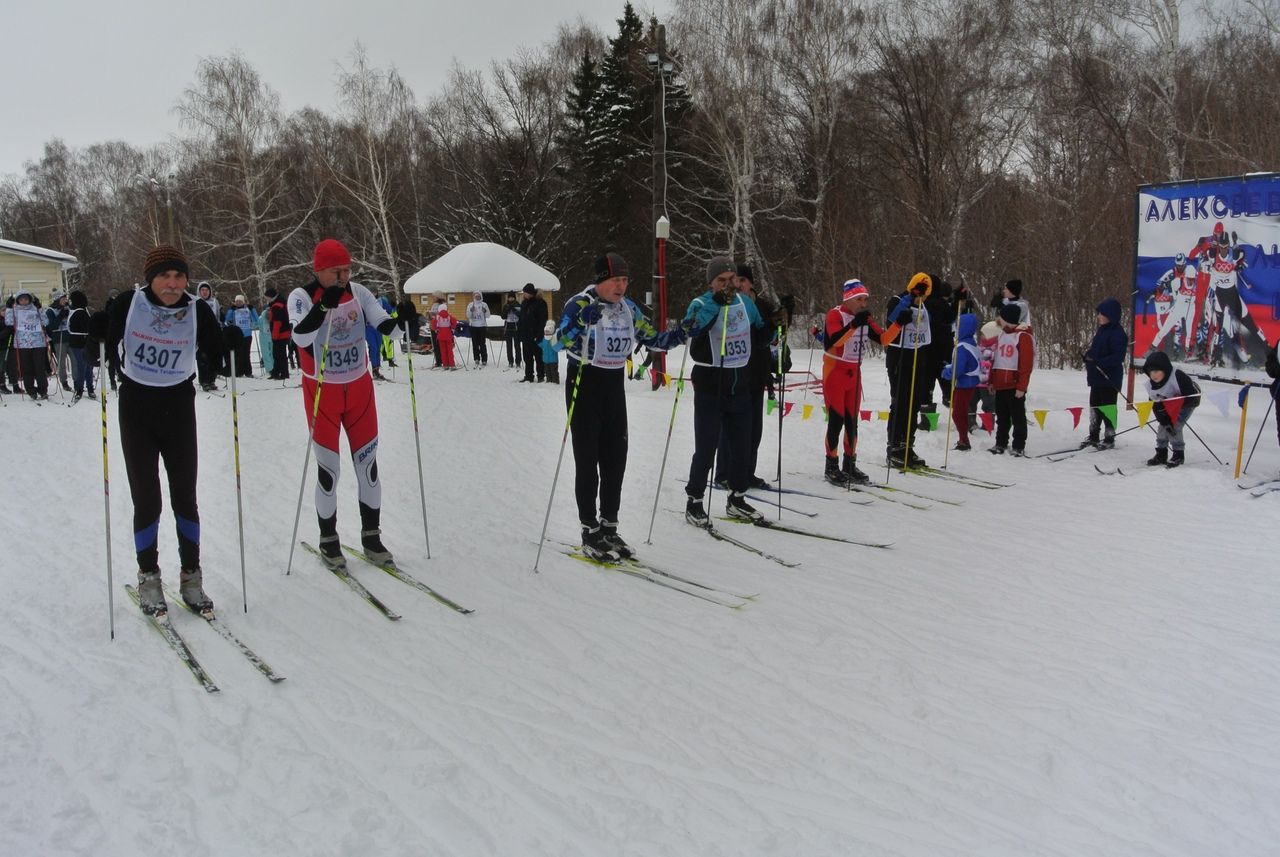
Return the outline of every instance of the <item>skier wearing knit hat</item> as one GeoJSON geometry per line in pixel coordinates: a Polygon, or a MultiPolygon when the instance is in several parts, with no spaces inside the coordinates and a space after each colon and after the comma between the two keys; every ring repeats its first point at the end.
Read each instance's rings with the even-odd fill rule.
{"type": "Polygon", "coordinates": [[[922,272],[914,275],[903,293],[889,297],[886,323],[899,326],[896,335],[886,343],[886,369],[889,377],[891,402],[887,434],[887,458],[890,466],[915,468],[924,467],[925,463],[909,445],[927,380],[922,375],[920,363],[928,361],[928,348],[932,342],[930,315],[925,303],[932,291],[932,277],[922,272]]]}
{"type": "Polygon", "coordinates": [[[90,335],[105,342],[108,352],[122,350],[118,412],[122,447],[134,510],[133,525],[138,564],[138,594],[142,611],[157,616],[168,612],[161,584],[157,541],[162,503],[158,463],[163,460],[176,524],[180,565],[180,595],[188,605],[199,612],[212,612],[213,604],[203,590],[200,560],[200,526],[196,494],[197,446],[193,377],[196,372],[196,348],[218,360],[226,350],[220,324],[207,304],[187,292],[188,260],[179,249],[161,244],[147,255],[143,267],[146,286],[118,296],[107,310],[90,318],[90,335]]]}
{"type": "Polygon", "coordinates": [[[378,422],[365,333],[366,323],[388,336],[397,324],[366,287],[351,281],[351,256],[343,244],[332,238],[320,241],[313,254],[313,280],[289,294],[288,311],[302,375],[303,402],[314,445],[318,469],[315,502],[320,527],[320,550],[327,565],[338,570],[346,565],[338,535],[336,489],[340,471],[339,429],[345,430],[357,478],[363,550],[376,563],[391,563],[393,558],[380,539],[381,488],[377,468],[378,422]]]}
{"type": "Polygon", "coordinates": [[[824,478],[836,485],[865,484],[870,478],[856,466],[858,420],[863,390],[861,364],[872,336],[883,345],[891,341],[899,334],[899,325],[894,323],[885,331],[875,324],[868,309],[869,291],[857,277],[844,282],[841,303],[828,311],[825,321],[823,365],[823,392],[828,422],[825,444],[824,478]],[[842,467],[839,459],[841,431],[844,435],[844,458],[842,467]]]}

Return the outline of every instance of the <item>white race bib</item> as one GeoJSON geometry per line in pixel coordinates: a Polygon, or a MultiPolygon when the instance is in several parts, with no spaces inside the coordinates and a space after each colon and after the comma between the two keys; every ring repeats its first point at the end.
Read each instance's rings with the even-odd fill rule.
{"type": "Polygon", "coordinates": [[[740,368],[748,364],[751,354],[751,324],[745,303],[739,295],[733,304],[719,310],[708,333],[711,350],[711,366],[723,368],[740,368]]]}
{"type": "Polygon", "coordinates": [[[28,349],[41,348],[45,346],[45,337],[41,317],[41,312],[32,303],[24,307],[16,305],[6,312],[8,324],[15,329],[14,347],[20,349],[28,349]]]}
{"type": "Polygon", "coordinates": [[[629,308],[625,301],[620,300],[611,304],[605,301],[600,302],[602,313],[601,319],[595,324],[593,333],[594,341],[591,364],[596,367],[608,369],[617,369],[624,366],[634,347],[635,339],[634,320],[629,308]]]}
{"type": "Polygon", "coordinates": [[[365,317],[359,300],[350,300],[341,303],[326,314],[312,346],[313,356],[318,366],[323,355],[324,383],[350,383],[367,372],[367,345],[365,337],[365,317]],[[327,337],[328,345],[327,350],[323,349],[327,337]]]}
{"type": "Polygon", "coordinates": [[[194,298],[184,307],[166,307],[151,303],[142,291],[134,292],[126,320],[122,344],[124,362],[122,371],[134,382],[153,387],[167,387],[180,383],[195,373],[196,307],[194,298]]]}

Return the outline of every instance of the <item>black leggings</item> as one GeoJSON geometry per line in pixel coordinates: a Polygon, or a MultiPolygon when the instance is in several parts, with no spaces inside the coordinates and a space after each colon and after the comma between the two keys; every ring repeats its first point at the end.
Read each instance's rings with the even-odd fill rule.
{"type": "Polygon", "coordinates": [[[175,518],[181,567],[187,569],[199,568],[200,531],[196,492],[198,458],[193,388],[188,381],[162,394],[141,390],[132,382],[121,383],[118,409],[122,446],[134,509],[133,526],[139,570],[159,570],[157,542],[162,501],[158,461],[163,458],[175,518]]]}
{"type": "Polygon", "coordinates": [[[575,492],[580,521],[585,525],[595,526],[597,491],[599,495],[599,514],[601,519],[617,523],[628,450],[628,424],[623,370],[588,366],[582,369],[582,381],[578,384],[579,362],[571,359],[567,368],[565,385],[566,407],[573,406],[571,432],[576,471],[575,492]]]}
{"type": "Polygon", "coordinates": [[[697,365],[691,373],[694,390],[694,414],[695,450],[691,460],[686,492],[689,496],[701,498],[705,492],[708,475],[713,465],[725,476],[731,490],[744,493],[749,487],[750,471],[751,418],[752,394],[747,388],[746,369],[719,369],[697,365]],[[716,458],[727,458],[717,463],[716,458]]]}

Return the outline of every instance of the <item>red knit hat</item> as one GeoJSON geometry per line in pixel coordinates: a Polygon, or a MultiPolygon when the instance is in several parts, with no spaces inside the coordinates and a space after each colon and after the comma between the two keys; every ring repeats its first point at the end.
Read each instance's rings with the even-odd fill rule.
{"type": "Polygon", "coordinates": [[[317,272],[334,267],[351,265],[351,257],[346,247],[336,239],[328,238],[318,243],[315,248],[313,259],[313,270],[317,272]]]}

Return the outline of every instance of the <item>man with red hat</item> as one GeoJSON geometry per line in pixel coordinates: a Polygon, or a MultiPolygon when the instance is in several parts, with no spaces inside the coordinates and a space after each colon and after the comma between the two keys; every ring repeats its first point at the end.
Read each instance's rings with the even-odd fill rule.
{"type": "Polygon", "coordinates": [[[386,336],[397,326],[368,288],[351,281],[351,256],[343,244],[332,238],[321,241],[315,248],[313,260],[314,279],[306,285],[293,290],[288,299],[289,319],[302,373],[303,402],[315,447],[318,471],[315,500],[320,532],[319,548],[327,564],[334,569],[346,567],[337,530],[336,488],[339,476],[339,428],[345,429],[356,473],[361,517],[361,539],[364,552],[376,563],[390,563],[393,557],[380,540],[381,489],[376,462],[378,439],[377,415],[365,333],[367,323],[386,336]]]}
{"type": "Polygon", "coordinates": [[[140,608],[153,617],[167,614],[158,561],[158,535],[162,502],[158,463],[163,459],[176,526],[180,564],[180,595],[189,606],[200,612],[212,612],[213,604],[203,589],[200,562],[200,526],[196,495],[198,461],[193,379],[196,372],[196,348],[218,363],[226,349],[220,323],[206,303],[187,292],[189,263],[180,249],[163,244],[150,251],[144,262],[145,287],[123,293],[90,319],[89,334],[105,342],[108,352],[122,351],[118,412],[122,447],[134,510],[133,526],[138,565],[138,591],[140,608]]]}
{"type": "Polygon", "coordinates": [[[866,484],[870,478],[856,466],[858,421],[863,391],[861,365],[872,333],[883,346],[897,338],[900,328],[895,322],[886,331],[879,328],[872,319],[868,309],[869,291],[857,277],[843,283],[842,302],[826,313],[823,364],[823,391],[828,421],[825,443],[825,478],[836,485],[866,484]],[[839,459],[842,430],[844,434],[844,458],[842,467],[839,459]]]}

